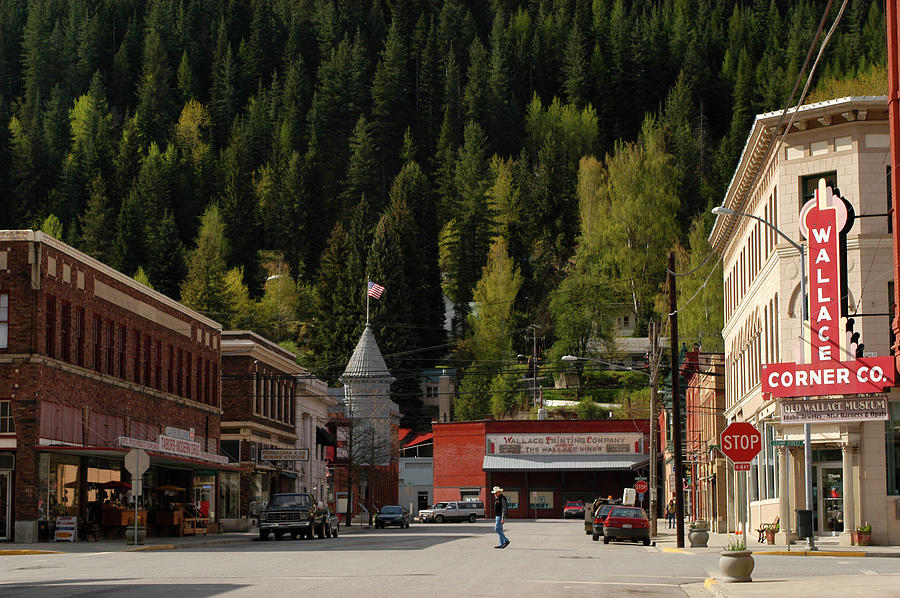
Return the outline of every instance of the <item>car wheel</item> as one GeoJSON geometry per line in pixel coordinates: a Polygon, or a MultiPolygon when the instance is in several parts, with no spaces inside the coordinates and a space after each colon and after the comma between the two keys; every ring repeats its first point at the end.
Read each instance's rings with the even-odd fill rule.
{"type": "Polygon", "coordinates": [[[610,540],[611,539],[607,536],[604,536],[603,541],[604,544],[609,544],[610,540]]]}
{"type": "Polygon", "coordinates": [[[643,545],[645,546],[649,546],[650,544],[650,539],[648,538],[644,538],[643,541],[643,545]]]}
{"type": "Polygon", "coordinates": [[[435,518],[435,522],[438,523],[443,523],[444,521],[444,516],[442,515],[437,515],[435,518]]]}
{"type": "Polygon", "coordinates": [[[471,523],[475,523],[477,518],[475,514],[473,513],[469,515],[468,520],[471,523]]]}
{"type": "Polygon", "coordinates": [[[597,534],[592,534],[592,540],[596,542],[597,541],[599,540],[599,535],[597,534]]]}
{"type": "Polygon", "coordinates": [[[269,535],[268,531],[263,530],[259,530],[259,539],[262,541],[267,541],[268,539],[268,535],[269,535]]]}
{"type": "Polygon", "coordinates": [[[282,539],[283,535],[283,533],[281,532],[275,532],[274,535],[275,540],[278,541],[282,539]]]}

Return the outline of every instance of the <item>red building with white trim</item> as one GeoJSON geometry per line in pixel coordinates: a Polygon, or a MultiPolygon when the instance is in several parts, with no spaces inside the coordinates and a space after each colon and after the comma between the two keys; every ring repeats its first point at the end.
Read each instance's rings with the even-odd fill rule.
{"type": "Polygon", "coordinates": [[[490,506],[490,488],[495,485],[502,486],[509,501],[509,518],[560,518],[566,501],[575,499],[592,500],[599,496],[621,498],[625,487],[632,488],[636,479],[643,476],[649,467],[649,420],[526,420],[522,421],[483,421],[434,423],[434,502],[479,498],[490,506]]]}

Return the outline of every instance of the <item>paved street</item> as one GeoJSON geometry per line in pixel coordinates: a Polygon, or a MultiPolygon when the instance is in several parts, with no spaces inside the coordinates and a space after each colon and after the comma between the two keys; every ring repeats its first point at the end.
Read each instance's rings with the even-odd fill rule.
{"type": "Polygon", "coordinates": [[[777,580],[809,578],[809,583],[795,582],[822,597],[848,594],[829,593],[829,587],[813,577],[842,575],[871,584],[900,569],[900,560],[892,558],[757,556],[753,584],[725,584],[739,593],[728,593],[702,584],[706,578],[718,576],[718,550],[672,551],[672,536],[663,537],[657,547],[594,542],[583,533],[580,520],[510,521],[506,527],[512,543],[505,551],[492,548],[497,541],[489,521],[472,524],[415,524],[409,529],[354,529],[336,539],[259,542],[248,536],[223,546],[184,545],[180,549],[124,552],[124,543],[41,544],[40,548],[67,550],[65,554],[35,554],[0,557],[0,595],[13,597],[30,596],[170,596],[174,593],[186,597],[287,595],[391,597],[404,596],[596,596],[600,591],[606,596],[710,596],[717,591],[724,596],[752,596],[776,588],[777,580]]]}

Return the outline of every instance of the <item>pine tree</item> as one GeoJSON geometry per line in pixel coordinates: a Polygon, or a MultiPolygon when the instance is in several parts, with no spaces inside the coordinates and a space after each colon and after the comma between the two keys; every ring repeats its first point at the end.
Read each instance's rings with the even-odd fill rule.
{"type": "Polygon", "coordinates": [[[201,219],[194,248],[189,252],[187,260],[187,275],[180,287],[180,300],[188,307],[217,320],[230,311],[226,293],[226,277],[227,265],[225,257],[229,254],[228,242],[226,237],[224,221],[217,205],[213,203],[206,208],[201,219]]]}
{"type": "Polygon", "coordinates": [[[405,126],[412,118],[412,113],[409,95],[411,87],[407,67],[406,50],[402,40],[399,23],[394,22],[389,30],[384,49],[376,67],[372,88],[372,117],[380,154],[381,185],[379,190],[381,196],[385,196],[388,181],[392,179],[399,168],[398,158],[400,145],[405,126]]]}
{"type": "Polygon", "coordinates": [[[213,121],[215,146],[223,147],[227,144],[229,131],[238,108],[239,95],[238,82],[238,69],[227,34],[223,18],[219,25],[218,34],[212,72],[210,94],[210,111],[213,121]]]}
{"type": "Polygon", "coordinates": [[[382,185],[377,157],[378,153],[374,138],[374,126],[369,123],[362,114],[358,119],[349,142],[350,146],[350,158],[340,197],[339,217],[346,216],[358,203],[361,197],[365,196],[369,199],[374,213],[379,213],[383,204],[381,191],[382,185]]]}
{"type": "Polygon", "coordinates": [[[175,117],[175,104],[173,94],[174,84],[172,72],[168,62],[168,55],[158,32],[150,32],[145,40],[143,68],[137,91],[138,101],[135,117],[137,130],[146,146],[154,142],[162,146],[167,140],[175,117]]]}
{"type": "Polygon", "coordinates": [[[110,231],[114,230],[115,215],[107,195],[106,184],[102,176],[98,173],[90,181],[86,211],[80,216],[81,232],[81,242],[79,247],[82,251],[103,263],[113,263],[112,246],[112,240],[110,236],[110,231]]]}
{"type": "Polygon", "coordinates": [[[147,233],[147,255],[146,272],[155,289],[174,299],[179,297],[179,286],[186,273],[184,254],[184,247],[179,237],[179,233],[172,210],[166,209],[148,222],[147,233]]]}

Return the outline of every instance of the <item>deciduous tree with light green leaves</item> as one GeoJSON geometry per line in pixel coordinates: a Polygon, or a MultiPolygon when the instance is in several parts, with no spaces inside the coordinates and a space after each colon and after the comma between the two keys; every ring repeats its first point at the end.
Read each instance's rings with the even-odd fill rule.
{"type": "Polygon", "coordinates": [[[217,204],[210,204],[202,216],[195,247],[188,256],[188,269],[187,276],[181,287],[181,302],[189,307],[216,319],[223,317],[228,311],[225,276],[227,269],[225,258],[228,253],[228,244],[225,233],[225,226],[217,204]]]}
{"type": "Polygon", "coordinates": [[[469,322],[472,332],[470,340],[471,349],[478,365],[485,367],[495,366],[512,356],[512,343],[514,302],[523,282],[523,277],[508,253],[506,239],[498,238],[491,247],[488,256],[487,262],[482,271],[482,276],[476,285],[473,297],[476,309],[469,316],[469,322]]]}

